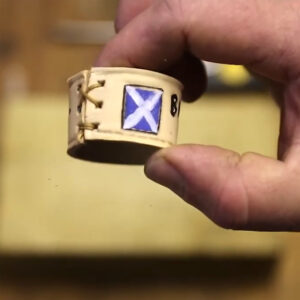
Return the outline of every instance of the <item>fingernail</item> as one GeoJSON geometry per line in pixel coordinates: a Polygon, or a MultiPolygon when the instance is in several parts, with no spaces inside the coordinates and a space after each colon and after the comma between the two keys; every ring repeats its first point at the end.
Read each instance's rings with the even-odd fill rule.
{"type": "Polygon", "coordinates": [[[184,182],[183,178],[176,168],[165,159],[164,151],[160,151],[152,156],[148,161],[145,166],[145,175],[150,179],[157,183],[169,188],[177,194],[182,197],[184,193],[184,182]]]}

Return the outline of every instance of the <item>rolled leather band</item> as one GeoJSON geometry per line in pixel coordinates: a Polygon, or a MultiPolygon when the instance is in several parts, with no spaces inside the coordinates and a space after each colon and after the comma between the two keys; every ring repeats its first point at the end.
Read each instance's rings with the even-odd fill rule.
{"type": "Polygon", "coordinates": [[[180,111],[181,95],[183,87],[179,81],[169,76],[146,70],[127,68],[94,68],[81,72],[68,80],[70,91],[69,126],[69,140],[68,153],[73,157],[90,161],[125,164],[143,164],[152,153],[158,149],[167,147],[176,144],[178,128],[178,119],[180,111]]]}

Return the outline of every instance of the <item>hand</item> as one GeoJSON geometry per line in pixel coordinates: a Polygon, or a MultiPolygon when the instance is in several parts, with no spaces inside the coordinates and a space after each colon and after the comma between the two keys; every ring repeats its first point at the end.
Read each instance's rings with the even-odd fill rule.
{"type": "Polygon", "coordinates": [[[278,161],[252,153],[241,155],[221,148],[196,145],[184,145],[162,150],[154,155],[148,162],[145,168],[146,175],[153,180],[171,189],[186,201],[202,211],[217,224],[226,228],[253,230],[300,230],[300,37],[300,23],[299,18],[300,4],[298,0],[281,1],[271,0],[250,1],[238,0],[212,0],[208,1],[194,0],[135,0],[122,0],[120,4],[116,26],[119,33],[105,48],[99,57],[98,66],[124,66],[146,68],[163,72],[172,70],[172,74],[185,74],[182,65],[188,70],[190,75],[187,95],[194,97],[202,93],[204,87],[196,83],[205,79],[204,70],[200,63],[200,59],[221,63],[244,65],[253,72],[268,79],[276,92],[282,109],[281,129],[279,140],[278,161]]]}

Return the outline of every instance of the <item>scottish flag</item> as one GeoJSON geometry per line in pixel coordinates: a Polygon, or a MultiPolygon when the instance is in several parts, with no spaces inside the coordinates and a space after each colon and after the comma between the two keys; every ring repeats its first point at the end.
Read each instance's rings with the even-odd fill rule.
{"type": "Polygon", "coordinates": [[[128,130],[132,130],[144,132],[154,133],[158,133],[160,123],[162,100],[163,91],[159,89],[147,88],[132,86],[127,86],[125,87],[123,123],[123,129],[128,130]]]}

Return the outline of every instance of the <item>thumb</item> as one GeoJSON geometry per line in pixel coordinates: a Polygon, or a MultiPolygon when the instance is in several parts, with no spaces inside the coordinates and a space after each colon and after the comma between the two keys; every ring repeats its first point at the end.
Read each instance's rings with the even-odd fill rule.
{"type": "Polygon", "coordinates": [[[185,145],[162,150],[150,158],[145,168],[146,175],[151,179],[169,188],[189,203],[199,209],[220,226],[233,229],[262,230],[300,230],[300,208],[297,201],[300,190],[296,175],[282,162],[254,154],[249,153],[242,156],[236,153],[219,148],[193,145],[185,145]]]}

